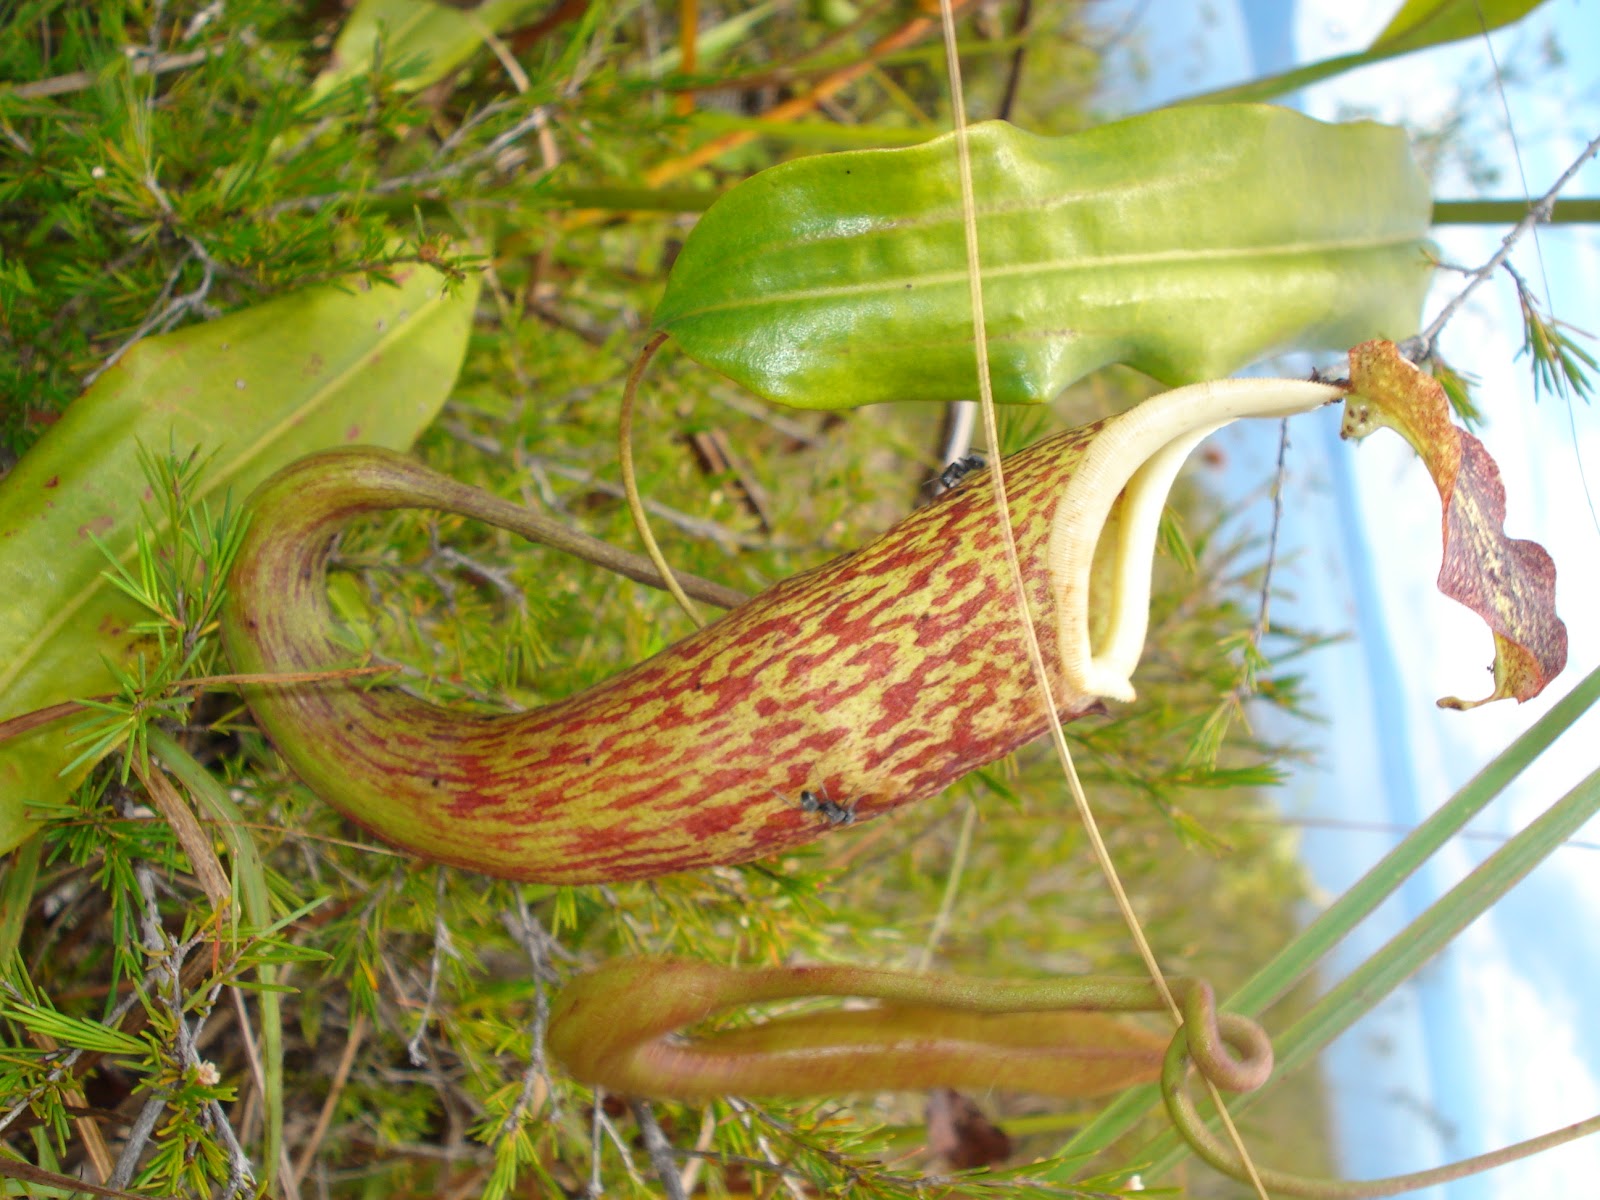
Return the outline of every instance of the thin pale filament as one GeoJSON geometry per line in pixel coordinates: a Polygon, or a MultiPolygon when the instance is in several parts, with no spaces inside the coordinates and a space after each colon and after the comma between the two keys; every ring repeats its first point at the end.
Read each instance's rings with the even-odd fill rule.
{"type": "MultiPolygon", "coordinates": [[[[1047,710],[1052,741],[1098,863],[1152,981],[1177,1027],[1183,1026],[1183,1016],[1127,896],[1094,817],[1067,744],[1028,604],[1004,484],[998,429],[987,348],[980,259],[964,100],[951,0],[939,0],[954,120],[981,411],[990,450],[989,468],[993,482],[994,504],[1012,586],[1013,600],[1023,627],[1030,665],[1047,710]]],[[[1237,1153],[1260,1200],[1270,1200],[1251,1159],[1214,1083],[1207,1077],[1206,1084],[1237,1153]]]]}
{"type": "Polygon", "coordinates": [[[627,501],[635,526],[649,557],[660,573],[666,588],[695,625],[701,628],[705,623],[693,603],[687,596],[653,535],[638,487],[632,448],[632,430],[637,389],[645,369],[668,335],[659,332],[647,343],[630,371],[623,393],[619,426],[619,454],[622,479],[627,501]]]}

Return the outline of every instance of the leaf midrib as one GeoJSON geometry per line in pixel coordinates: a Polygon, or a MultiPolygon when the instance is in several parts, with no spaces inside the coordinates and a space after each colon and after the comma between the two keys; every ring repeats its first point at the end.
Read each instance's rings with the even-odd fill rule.
{"type": "MultiPolygon", "coordinates": [[[[1421,237],[1413,232],[1386,236],[1285,243],[1274,246],[1196,250],[1189,249],[1053,260],[984,267],[981,273],[985,282],[1005,278],[1134,268],[1175,263],[1222,262],[1389,250],[1420,245],[1421,237]]],[[[968,286],[964,267],[947,271],[895,276],[884,280],[770,292],[712,304],[705,304],[676,313],[656,327],[670,330],[686,320],[724,311],[774,307],[809,300],[904,293],[909,286],[968,286]]]]}

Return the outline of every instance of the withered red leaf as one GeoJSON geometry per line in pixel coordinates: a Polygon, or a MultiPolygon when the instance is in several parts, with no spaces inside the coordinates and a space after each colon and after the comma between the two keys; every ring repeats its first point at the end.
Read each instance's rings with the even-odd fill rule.
{"type": "Polygon", "coordinates": [[[1372,340],[1350,351],[1351,394],[1346,403],[1341,436],[1358,440],[1382,425],[1397,430],[1423,459],[1439,491],[1442,505],[1443,559],[1438,581],[1439,590],[1477,613],[1489,626],[1495,642],[1494,691],[1482,700],[1470,701],[1448,696],[1438,702],[1442,708],[1467,709],[1497,699],[1514,696],[1520,703],[1537,695],[1565,667],[1568,635],[1554,608],[1555,566],[1548,553],[1537,542],[1508,538],[1504,531],[1505,493],[1497,465],[1477,438],[1451,423],[1444,387],[1403,358],[1391,342],[1372,340]]]}

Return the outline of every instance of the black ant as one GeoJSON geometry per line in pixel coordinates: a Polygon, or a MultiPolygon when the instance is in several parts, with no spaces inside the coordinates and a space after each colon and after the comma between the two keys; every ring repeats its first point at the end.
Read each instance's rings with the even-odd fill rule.
{"type": "Polygon", "coordinates": [[[986,460],[981,454],[973,453],[957,460],[946,466],[937,478],[943,490],[953,490],[969,473],[983,468],[986,464],[986,460]]]}
{"type": "Polygon", "coordinates": [[[839,805],[828,797],[824,787],[819,794],[808,790],[803,790],[800,795],[800,805],[805,812],[818,812],[830,823],[836,825],[848,825],[853,823],[855,819],[854,811],[839,805]]]}

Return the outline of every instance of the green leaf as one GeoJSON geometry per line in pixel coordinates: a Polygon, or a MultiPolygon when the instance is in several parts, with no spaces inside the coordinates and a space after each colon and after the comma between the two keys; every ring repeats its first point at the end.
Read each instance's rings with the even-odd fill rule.
{"type": "MultiPolygon", "coordinates": [[[[996,121],[972,127],[971,143],[992,372],[997,401],[1042,403],[1091,370],[1121,361],[1172,385],[1223,376],[1264,355],[1290,349],[1341,348],[1379,334],[1400,338],[1414,331],[1429,273],[1421,252],[1430,214],[1430,195],[1401,130],[1365,122],[1333,126],[1268,106],[1221,106],[1160,112],[1062,138],[1043,139],[996,121]]],[[[915,147],[811,157],[768,170],[730,190],[700,220],[675,266],[654,320],[687,354],[768,398],[799,407],[837,409],[890,400],[948,400],[976,396],[976,369],[953,136],[915,147]]]]}
{"type": "Polygon", "coordinates": [[[6,972],[19,948],[38,877],[42,846],[41,839],[31,839],[24,844],[15,857],[0,866],[0,974],[6,972]]]}
{"type": "MultiPolygon", "coordinates": [[[[145,611],[109,582],[97,540],[125,564],[134,560],[146,483],[139,459],[139,446],[196,446],[217,452],[193,499],[230,488],[240,496],[282,466],[316,450],[357,442],[403,449],[425,428],[450,391],[465,350],[477,288],[475,280],[448,295],[437,272],[419,267],[396,271],[397,287],[365,283],[308,290],[137,345],[83,395],[0,485],[0,720],[116,688],[112,665],[129,661],[145,611]]],[[[70,722],[58,721],[0,743],[0,854],[18,844],[34,829],[27,807],[60,803],[76,780],[56,777],[69,758],[70,722]]]]}
{"type": "Polygon", "coordinates": [[[1474,37],[1516,22],[1537,7],[1542,0],[1408,0],[1366,51],[1331,57],[1238,85],[1189,97],[1180,103],[1258,102],[1280,96],[1343,73],[1416,51],[1474,37]]]}
{"type": "Polygon", "coordinates": [[[328,64],[312,84],[312,100],[322,98],[346,82],[370,73],[379,54],[384,64],[402,72],[395,86],[402,91],[418,91],[467,61],[485,42],[485,34],[494,34],[511,23],[547,7],[545,0],[484,0],[474,8],[460,8],[425,0],[363,0],[350,12],[335,44],[328,64]]]}
{"type": "Polygon", "coordinates": [[[1369,52],[1402,53],[1474,37],[1517,21],[1538,6],[1543,0],[1407,0],[1369,48],[1369,52]]]}

